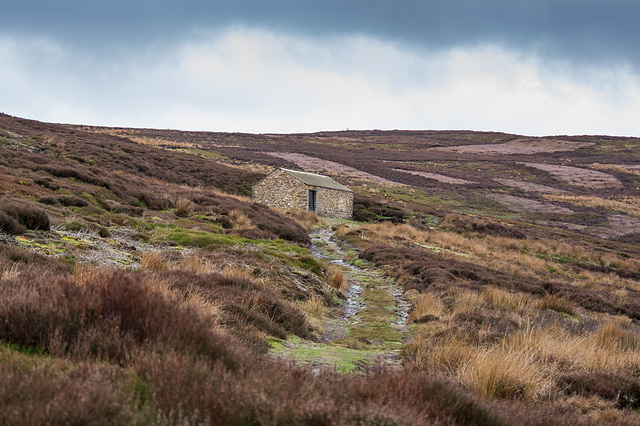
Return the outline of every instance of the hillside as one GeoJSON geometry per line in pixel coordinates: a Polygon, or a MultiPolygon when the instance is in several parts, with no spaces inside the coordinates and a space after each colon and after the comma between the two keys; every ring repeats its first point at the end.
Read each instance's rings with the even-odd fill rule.
{"type": "Polygon", "coordinates": [[[560,136],[534,138],[498,133],[426,131],[354,131],[285,135],[261,135],[57,125],[0,115],[0,383],[0,424],[78,423],[113,424],[640,424],[640,139],[599,136],[560,136]],[[284,212],[253,204],[248,197],[252,185],[278,165],[328,174],[355,190],[354,221],[324,220],[304,211],[284,212]]]}

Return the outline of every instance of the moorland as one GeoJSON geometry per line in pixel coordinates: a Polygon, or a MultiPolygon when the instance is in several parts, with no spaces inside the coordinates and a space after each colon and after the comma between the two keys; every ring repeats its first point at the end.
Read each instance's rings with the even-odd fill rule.
{"type": "Polygon", "coordinates": [[[554,136],[536,138],[500,133],[461,131],[348,131],[282,135],[115,128],[44,123],[2,114],[0,118],[0,424],[567,424],[640,424],[640,139],[603,136],[554,136]],[[304,211],[281,211],[250,202],[251,186],[275,168],[283,166],[326,174],[355,190],[354,220],[329,220],[304,211]]]}

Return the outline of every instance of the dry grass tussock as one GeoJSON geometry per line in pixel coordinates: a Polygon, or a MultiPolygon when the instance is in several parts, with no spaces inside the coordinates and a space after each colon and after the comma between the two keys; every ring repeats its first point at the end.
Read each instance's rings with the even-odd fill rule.
{"type": "Polygon", "coordinates": [[[4,266],[0,272],[0,280],[10,280],[17,279],[21,272],[20,264],[16,263],[11,263],[13,264],[3,265],[4,266]]]}
{"type": "Polygon", "coordinates": [[[551,310],[557,312],[565,313],[569,315],[576,315],[576,307],[574,303],[563,298],[552,295],[547,295],[538,301],[537,305],[539,309],[544,310],[551,310]]]}
{"type": "Polygon", "coordinates": [[[467,236],[456,233],[437,230],[422,231],[406,224],[395,225],[387,222],[378,224],[367,224],[354,229],[345,226],[337,227],[335,231],[337,236],[343,236],[355,231],[365,240],[378,243],[385,243],[391,241],[407,242],[435,248],[441,256],[455,258],[461,255],[467,255],[482,260],[483,264],[492,268],[522,276],[531,277],[541,273],[548,274],[548,270],[553,268],[555,258],[571,259],[605,267],[635,271],[640,271],[640,260],[610,254],[594,252],[581,247],[550,239],[520,239],[496,236],[487,236],[482,239],[467,236]]]}
{"type": "Polygon", "coordinates": [[[234,229],[250,229],[254,227],[251,221],[241,210],[237,209],[232,209],[234,210],[229,211],[229,219],[234,229]]]}
{"type": "Polygon", "coordinates": [[[228,265],[224,265],[220,273],[223,277],[228,278],[234,278],[246,280],[254,283],[258,282],[255,275],[253,273],[252,269],[245,266],[239,265],[230,265],[226,264],[228,265]]]}
{"type": "Polygon", "coordinates": [[[275,207],[269,207],[273,210],[282,215],[285,215],[291,218],[307,232],[311,232],[315,227],[324,223],[323,219],[318,216],[313,212],[307,210],[301,209],[292,209],[286,210],[275,207]]]}
{"type": "Polygon", "coordinates": [[[458,314],[461,314],[475,312],[480,305],[481,307],[486,300],[484,296],[477,292],[471,291],[462,291],[455,294],[453,298],[453,305],[450,312],[452,317],[458,314]]]}
{"type": "Polygon", "coordinates": [[[248,203],[251,203],[251,197],[243,195],[235,194],[227,192],[225,192],[215,188],[211,188],[207,187],[207,192],[211,192],[212,194],[224,197],[228,197],[241,201],[248,203]]]}
{"type": "Polygon", "coordinates": [[[443,315],[444,311],[444,306],[440,298],[436,295],[432,293],[416,294],[412,299],[412,307],[409,313],[409,320],[413,322],[427,316],[439,317],[443,315]]]}
{"type": "Polygon", "coordinates": [[[342,270],[336,265],[330,264],[327,269],[327,281],[330,286],[339,291],[344,291],[348,287],[348,283],[346,278],[342,270]]]}
{"type": "Polygon", "coordinates": [[[185,197],[180,197],[175,204],[175,212],[176,216],[181,217],[187,217],[191,216],[194,212],[196,206],[194,202],[190,199],[185,197]]]}
{"type": "Polygon", "coordinates": [[[557,325],[542,329],[538,327],[523,328],[492,344],[474,344],[463,336],[450,333],[443,338],[419,336],[409,347],[413,350],[412,361],[417,368],[432,372],[443,372],[470,386],[485,398],[523,398],[529,400],[558,396],[562,391],[555,386],[558,377],[568,372],[608,371],[618,374],[634,376],[640,369],[640,335],[611,320],[595,331],[574,336],[557,325]]]}
{"type": "Polygon", "coordinates": [[[204,257],[196,253],[190,253],[186,255],[177,267],[181,269],[197,273],[198,274],[207,274],[215,271],[214,266],[204,257]]]}
{"type": "Polygon", "coordinates": [[[323,321],[327,314],[328,308],[323,298],[314,295],[305,301],[300,303],[299,307],[304,314],[307,322],[312,328],[321,332],[323,331],[325,326],[323,321]]]}
{"type": "Polygon", "coordinates": [[[521,311],[527,308],[531,301],[530,295],[521,293],[516,294],[491,286],[486,286],[482,291],[480,295],[485,305],[493,310],[513,312],[521,311]]]}
{"type": "Polygon", "coordinates": [[[612,164],[608,164],[594,163],[590,165],[592,168],[600,170],[607,170],[627,173],[636,175],[640,176],[640,170],[623,166],[612,164]]]}
{"type": "Polygon", "coordinates": [[[542,194],[543,197],[551,201],[564,202],[589,207],[602,207],[611,210],[615,210],[627,213],[636,216],[640,216],[640,207],[638,207],[638,197],[632,197],[627,199],[617,200],[612,200],[594,196],[569,195],[553,194],[542,194]]]}
{"type": "Polygon", "coordinates": [[[164,258],[160,252],[154,251],[143,253],[141,257],[140,264],[141,268],[156,273],[165,271],[170,269],[170,265],[164,258]]]}

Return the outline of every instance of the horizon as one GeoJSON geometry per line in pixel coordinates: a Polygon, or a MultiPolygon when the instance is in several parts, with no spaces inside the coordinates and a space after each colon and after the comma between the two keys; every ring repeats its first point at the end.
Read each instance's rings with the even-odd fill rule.
{"type": "Polygon", "coordinates": [[[96,125],[87,123],[55,122],[43,121],[31,118],[17,116],[4,112],[0,112],[1,114],[18,119],[25,120],[29,120],[56,125],[82,127],[92,127],[108,129],[120,129],[170,131],[208,133],[237,134],[242,134],[260,136],[283,136],[312,135],[326,133],[340,133],[353,132],[355,133],[368,132],[449,132],[492,133],[543,139],[544,138],[569,137],[604,137],[627,138],[636,139],[640,136],[633,136],[610,134],[559,134],[531,135],[514,133],[497,130],[452,129],[379,129],[375,128],[363,129],[350,129],[320,130],[304,132],[276,133],[278,132],[254,132],[232,131],[202,130],[198,130],[183,128],[141,127],[131,127],[104,125],[96,125]]]}

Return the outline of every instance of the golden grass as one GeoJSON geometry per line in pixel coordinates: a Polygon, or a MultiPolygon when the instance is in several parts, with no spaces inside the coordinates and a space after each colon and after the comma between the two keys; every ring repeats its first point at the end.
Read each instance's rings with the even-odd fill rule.
{"type": "Polygon", "coordinates": [[[327,280],[329,285],[335,289],[339,291],[344,291],[348,287],[348,283],[346,278],[342,270],[336,265],[330,264],[327,269],[327,280]]]}
{"type": "Polygon", "coordinates": [[[486,306],[494,310],[515,312],[523,309],[530,303],[530,296],[527,294],[514,294],[504,290],[491,286],[486,286],[482,291],[481,296],[486,306]]]}
{"type": "Polygon", "coordinates": [[[248,267],[241,265],[225,265],[221,271],[221,275],[228,278],[235,278],[248,280],[253,282],[257,282],[254,274],[252,269],[248,267]]]}
{"type": "MultiPolygon", "coordinates": [[[[355,230],[364,240],[381,243],[392,241],[406,242],[434,248],[441,257],[458,258],[462,254],[470,257],[471,262],[481,260],[484,266],[525,277],[537,277],[544,276],[551,280],[560,277],[576,278],[574,274],[558,268],[554,258],[571,259],[611,268],[640,271],[640,260],[591,251],[581,247],[549,239],[517,239],[502,237],[487,236],[481,239],[466,236],[452,232],[437,230],[422,231],[405,224],[397,225],[386,222],[378,224],[368,224],[355,228],[340,226],[335,229],[336,235],[343,236],[355,230]]],[[[631,285],[631,288],[638,288],[638,283],[623,282],[623,279],[611,277],[612,282],[619,286],[631,285]]]]}
{"type": "Polygon", "coordinates": [[[476,311],[485,302],[485,298],[480,294],[476,292],[470,291],[463,291],[454,295],[454,301],[451,313],[452,316],[463,313],[468,313],[476,311]]]}
{"type": "MultiPolygon", "coordinates": [[[[220,321],[223,316],[222,307],[209,297],[203,295],[197,291],[191,291],[186,296],[186,304],[190,306],[202,315],[211,319],[213,326],[213,331],[222,334],[226,332],[224,326],[220,321]]],[[[159,293],[169,300],[178,300],[185,296],[178,293],[174,290],[163,280],[159,274],[149,274],[144,277],[143,284],[148,288],[159,293]]]]}
{"type": "Polygon", "coordinates": [[[615,404],[611,401],[605,401],[595,396],[588,397],[578,396],[572,396],[566,399],[566,403],[573,407],[577,408],[582,414],[587,416],[593,424],[628,424],[628,420],[622,415],[620,411],[616,409],[615,404]]]}
{"type": "MultiPolygon", "coordinates": [[[[640,368],[640,338],[628,317],[611,317],[595,331],[570,332],[558,324],[546,325],[542,328],[528,325],[535,322],[542,311],[550,310],[574,316],[578,315],[576,304],[560,297],[549,295],[540,299],[524,293],[513,293],[488,285],[480,293],[462,289],[446,296],[454,299],[447,309],[443,306],[440,295],[410,291],[404,295],[413,301],[410,321],[429,314],[440,317],[440,321],[431,327],[416,328],[415,339],[404,348],[407,366],[451,377],[470,387],[485,399],[521,399],[529,401],[566,398],[556,384],[560,376],[569,373],[588,373],[594,371],[605,371],[623,375],[636,375],[640,368]],[[463,313],[472,318],[505,318],[504,326],[488,321],[478,325],[477,334],[458,333],[455,316],[463,313]]],[[[640,261],[549,239],[517,239],[488,236],[480,239],[440,230],[422,231],[409,226],[383,223],[358,226],[339,225],[334,228],[337,235],[355,235],[374,243],[418,244],[436,251],[439,256],[459,258],[459,254],[467,255],[470,262],[519,275],[568,282],[577,286],[609,291],[624,302],[630,291],[640,289],[640,283],[611,274],[587,271],[576,273],[561,268],[563,262],[585,262],[597,265],[634,271],[640,270],[640,261]]],[[[601,409],[594,418],[604,418],[616,412],[601,409]]],[[[585,321],[583,316],[575,321],[585,321]]]]}
{"type": "Polygon", "coordinates": [[[321,332],[324,330],[324,323],[323,319],[327,316],[328,308],[325,303],[324,299],[318,296],[313,296],[298,305],[301,310],[304,314],[307,322],[312,328],[321,332]]]}
{"type": "Polygon", "coordinates": [[[505,399],[523,398],[531,400],[543,396],[546,390],[551,389],[551,383],[535,360],[535,352],[526,350],[512,351],[506,351],[499,347],[489,349],[473,351],[471,358],[458,370],[456,377],[462,382],[469,385],[482,397],[486,399],[500,398],[505,399]]]}
{"type": "Polygon", "coordinates": [[[234,229],[248,229],[253,228],[251,221],[242,211],[237,209],[232,209],[234,210],[229,211],[229,219],[234,229]]]}
{"type": "Polygon", "coordinates": [[[270,210],[271,209],[280,214],[291,218],[303,228],[308,233],[312,231],[316,227],[325,223],[323,219],[318,216],[313,212],[303,209],[294,208],[285,210],[277,207],[270,206],[270,210]]]}
{"type": "Polygon", "coordinates": [[[189,199],[184,197],[180,197],[176,202],[175,212],[176,216],[183,217],[188,217],[192,215],[195,209],[195,204],[189,199]]]}
{"type": "Polygon", "coordinates": [[[142,254],[140,264],[141,267],[152,272],[161,272],[170,269],[169,263],[165,261],[161,253],[153,251],[151,252],[146,252],[142,254]]]}
{"type": "Polygon", "coordinates": [[[575,315],[576,307],[574,303],[563,298],[557,297],[553,295],[547,295],[539,300],[537,304],[538,308],[544,310],[549,309],[558,312],[565,313],[571,315],[575,315]]]}
{"type": "Polygon", "coordinates": [[[223,332],[224,327],[219,323],[223,315],[222,306],[209,298],[198,293],[192,292],[187,297],[187,303],[197,311],[203,315],[213,320],[214,326],[214,331],[219,332],[223,332]]]}
{"type": "Polygon", "coordinates": [[[611,164],[606,164],[594,163],[590,165],[592,168],[600,170],[606,170],[622,172],[636,175],[640,176],[640,170],[636,169],[632,169],[622,166],[611,164]]]}
{"type": "Polygon", "coordinates": [[[249,203],[251,202],[251,197],[243,195],[241,195],[225,192],[215,188],[207,188],[207,192],[213,193],[213,194],[225,197],[229,197],[232,198],[249,203]]]}
{"type": "Polygon", "coordinates": [[[74,270],[74,281],[80,285],[84,285],[86,282],[91,280],[101,273],[105,271],[105,267],[98,267],[82,264],[76,264],[74,270]]]}
{"type": "Polygon", "coordinates": [[[594,196],[569,195],[549,194],[542,194],[543,197],[551,201],[565,202],[588,207],[602,207],[611,210],[615,210],[627,213],[636,216],[640,216],[640,207],[638,207],[638,197],[631,197],[620,200],[612,200],[594,196]]]}
{"type": "Polygon", "coordinates": [[[603,349],[611,351],[613,353],[617,352],[636,351],[640,348],[640,338],[637,334],[633,333],[626,329],[617,321],[609,321],[602,326],[595,334],[595,339],[598,346],[603,349]]]}
{"type": "Polygon", "coordinates": [[[191,253],[186,256],[183,259],[177,267],[178,269],[182,269],[194,272],[198,274],[205,274],[210,273],[215,271],[215,268],[202,256],[195,253],[191,253]]]}
{"type": "Polygon", "coordinates": [[[307,210],[299,209],[293,209],[289,211],[292,218],[303,228],[308,232],[311,232],[315,227],[324,221],[313,212],[307,210]]]}
{"type": "Polygon", "coordinates": [[[555,377],[568,371],[612,371],[621,374],[634,375],[640,368],[640,340],[636,334],[626,329],[617,322],[606,322],[599,330],[581,335],[571,335],[556,325],[545,329],[527,328],[516,331],[496,344],[479,346],[468,343],[461,337],[454,335],[434,341],[421,335],[410,345],[415,352],[414,357],[415,366],[426,371],[445,373],[472,387],[485,398],[516,398],[535,399],[548,396],[553,388],[555,377]]]}
{"type": "Polygon", "coordinates": [[[20,267],[21,266],[16,263],[14,263],[10,266],[2,269],[0,273],[0,280],[9,280],[16,279],[20,274],[20,267]]]}
{"type": "MultiPolygon", "coordinates": [[[[540,310],[550,309],[572,315],[576,314],[574,304],[555,295],[535,300],[530,294],[511,293],[499,288],[488,286],[479,293],[468,290],[462,290],[447,296],[454,298],[450,309],[443,309],[438,305],[439,297],[434,294],[417,294],[408,291],[406,295],[414,300],[414,306],[418,306],[417,300],[423,300],[425,314],[438,312],[442,324],[434,328],[416,329],[415,339],[405,347],[407,366],[434,373],[448,375],[473,389],[485,399],[522,399],[530,401],[561,398],[562,392],[555,384],[560,376],[569,372],[587,374],[592,371],[606,371],[624,375],[636,375],[640,368],[640,338],[631,320],[626,316],[610,317],[596,330],[571,333],[558,324],[535,327],[529,326],[539,315],[540,310]],[[454,331],[441,333],[454,325],[453,318],[462,313],[469,314],[473,317],[487,318],[494,317],[498,314],[521,327],[513,331],[505,330],[506,334],[498,340],[483,340],[482,336],[489,336],[493,333],[490,322],[478,326],[478,339],[454,331]]],[[[410,318],[415,320],[419,315],[418,310],[410,313],[410,318]]]]}
{"type": "Polygon", "coordinates": [[[409,320],[413,322],[414,321],[427,315],[431,315],[441,317],[444,312],[444,306],[440,298],[436,295],[432,293],[422,293],[424,294],[419,294],[412,299],[412,307],[409,313],[409,320]]]}

